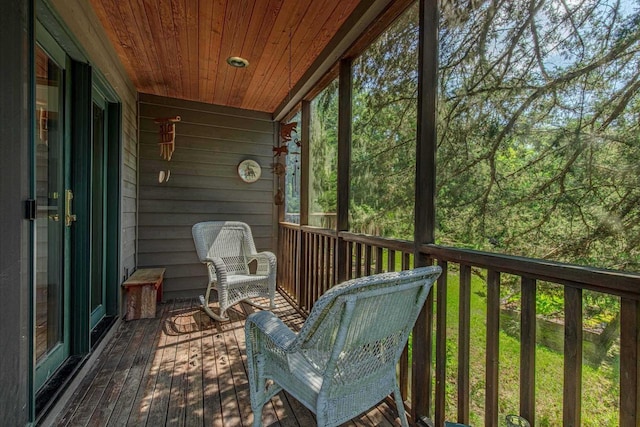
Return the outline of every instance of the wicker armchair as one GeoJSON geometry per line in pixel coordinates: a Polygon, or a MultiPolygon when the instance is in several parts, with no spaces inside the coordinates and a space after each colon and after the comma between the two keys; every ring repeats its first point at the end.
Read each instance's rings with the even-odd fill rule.
{"type": "Polygon", "coordinates": [[[440,267],[434,266],[394,273],[387,273],[351,280],[329,290],[317,301],[300,332],[296,334],[271,312],[265,311],[251,314],[247,319],[245,327],[251,403],[254,416],[253,426],[262,426],[261,414],[263,406],[283,388],[315,413],[318,426],[336,426],[362,413],[393,393],[402,425],[408,426],[407,420],[396,374],[396,366],[413,326],[433,284],[441,272],[440,267]]]}
{"type": "Polygon", "coordinates": [[[260,308],[266,308],[250,300],[256,297],[264,297],[269,298],[271,308],[275,307],[274,302],[276,282],[276,256],[270,252],[257,253],[250,228],[247,224],[241,222],[227,221],[210,221],[195,224],[192,229],[192,233],[199,260],[207,266],[209,281],[205,295],[199,297],[205,312],[214,319],[221,321],[229,320],[226,314],[228,308],[241,301],[246,301],[260,308]],[[220,314],[216,314],[210,307],[210,294],[212,289],[217,290],[220,314]],[[255,274],[250,273],[249,263],[255,260],[257,264],[255,274]]]}

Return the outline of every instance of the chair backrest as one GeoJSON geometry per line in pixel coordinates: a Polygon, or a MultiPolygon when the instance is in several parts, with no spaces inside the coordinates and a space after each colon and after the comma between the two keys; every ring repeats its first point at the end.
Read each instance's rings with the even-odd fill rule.
{"type": "Polygon", "coordinates": [[[440,267],[434,266],[393,273],[385,273],[352,280],[337,286],[325,293],[315,304],[298,337],[299,349],[316,369],[337,386],[349,384],[373,376],[387,374],[389,369],[394,369],[431,288],[441,271],[440,267]]]}
{"type": "Polygon", "coordinates": [[[250,227],[245,223],[234,221],[209,221],[195,224],[192,228],[192,233],[197,253],[201,262],[206,262],[207,259],[218,257],[222,259],[227,269],[227,274],[247,274],[249,270],[247,262],[247,257],[256,253],[255,245],[253,239],[250,227]]]}

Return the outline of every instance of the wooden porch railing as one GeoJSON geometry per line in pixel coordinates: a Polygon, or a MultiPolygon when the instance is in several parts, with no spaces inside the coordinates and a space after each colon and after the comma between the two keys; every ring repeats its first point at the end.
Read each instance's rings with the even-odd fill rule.
{"type": "Polygon", "coordinates": [[[445,420],[446,400],[447,282],[450,277],[450,266],[456,266],[459,273],[459,299],[457,360],[457,421],[468,424],[470,415],[470,326],[472,272],[479,272],[487,279],[484,402],[484,423],[488,426],[498,426],[498,406],[500,307],[501,274],[518,275],[521,285],[520,320],[520,364],[519,413],[534,425],[535,415],[536,327],[536,290],[538,282],[547,282],[564,286],[564,379],[557,379],[563,383],[563,426],[581,426],[582,355],[583,349],[583,289],[620,297],[620,377],[619,426],[640,426],[639,360],[640,346],[640,275],[456,248],[426,245],[416,248],[412,242],[382,238],[281,223],[279,229],[280,243],[278,284],[303,311],[309,311],[320,295],[337,282],[336,246],[339,238],[348,243],[347,272],[349,278],[413,267],[413,254],[417,253],[441,265],[443,272],[425,307],[431,323],[435,313],[435,328],[427,342],[435,342],[435,352],[414,345],[412,349],[413,364],[427,363],[427,378],[415,378],[409,360],[409,352],[405,349],[399,368],[401,389],[406,401],[410,402],[411,383],[418,381],[427,395],[425,408],[412,408],[412,413],[428,417],[437,426],[442,426],[445,420]]]}

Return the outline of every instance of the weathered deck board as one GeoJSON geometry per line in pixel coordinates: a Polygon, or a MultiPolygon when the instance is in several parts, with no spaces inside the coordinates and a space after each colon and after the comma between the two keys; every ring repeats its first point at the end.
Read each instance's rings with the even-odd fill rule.
{"type": "MultiPolygon", "coordinates": [[[[86,377],[55,424],[59,426],[157,426],[161,425],[196,426],[250,426],[253,420],[250,405],[245,347],[244,320],[255,308],[247,304],[237,305],[229,310],[230,321],[222,323],[214,322],[199,309],[198,302],[194,300],[180,300],[158,305],[158,316],[154,319],[144,319],[123,323],[97,364],[86,377]]],[[[280,393],[263,409],[264,426],[307,426],[316,424],[313,414],[294,398],[285,393],[280,393]]],[[[347,423],[343,426],[391,426],[400,424],[394,409],[384,403],[347,423]]],[[[299,330],[305,320],[278,294],[276,314],[294,330],[299,330]]]]}

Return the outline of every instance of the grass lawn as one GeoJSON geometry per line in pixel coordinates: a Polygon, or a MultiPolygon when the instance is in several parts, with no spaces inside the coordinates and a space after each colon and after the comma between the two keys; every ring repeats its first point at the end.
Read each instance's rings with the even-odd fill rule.
{"type": "MultiPolygon", "coordinates": [[[[613,357],[596,368],[583,363],[582,386],[582,426],[611,426],[618,425],[619,387],[619,371],[618,367],[619,351],[613,357]]],[[[486,317],[486,286],[481,278],[473,275],[471,297],[471,362],[470,421],[473,426],[484,426],[486,317]]],[[[536,426],[562,426],[563,355],[539,345],[536,351],[536,426]]],[[[504,425],[504,416],[511,413],[517,414],[519,402],[519,340],[500,331],[499,385],[499,399],[500,423],[504,425]]],[[[447,333],[448,337],[447,354],[447,420],[456,420],[456,394],[459,278],[456,272],[450,272],[448,281],[447,316],[447,333]]]]}

